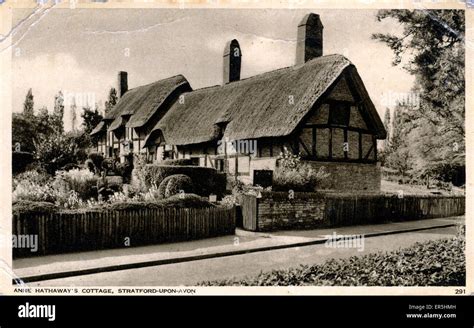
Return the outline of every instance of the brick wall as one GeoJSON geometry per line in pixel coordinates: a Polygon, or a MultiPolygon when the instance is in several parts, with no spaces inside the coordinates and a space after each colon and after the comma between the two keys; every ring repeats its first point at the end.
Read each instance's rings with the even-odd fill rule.
{"type": "Polygon", "coordinates": [[[335,162],[309,162],[315,169],[319,170],[320,167],[324,166],[326,170],[331,175],[321,184],[321,189],[325,190],[344,191],[378,192],[381,188],[381,171],[380,164],[351,163],[335,162]]]}
{"type": "Polygon", "coordinates": [[[254,211],[242,211],[244,225],[243,228],[249,230],[267,231],[278,230],[307,229],[354,225],[373,224],[391,221],[393,222],[464,215],[465,211],[465,196],[407,196],[400,198],[395,195],[371,194],[360,194],[306,193],[298,192],[289,197],[289,192],[263,192],[260,198],[250,197],[242,198],[241,203],[243,207],[254,211]],[[245,206],[244,202],[255,202],[253,206],[245,206]],[[246,227],[245,222],[250,222],[246,227]]]}
{"type": "Polygon", "coordinates": [[[269,193],[263,193],[262,198],[257,199],[258,203],[258,230],[265,231],[284,229],[301,229],[327,226],[327,222],[323,221],[325,206],[324,198],[315,193],[296,193],[292,199],[287,192],[273,192],[269,193]]]}

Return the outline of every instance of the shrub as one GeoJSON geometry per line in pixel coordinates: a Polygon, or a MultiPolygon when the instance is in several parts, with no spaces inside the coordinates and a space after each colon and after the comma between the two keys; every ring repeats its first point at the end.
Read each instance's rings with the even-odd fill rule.
{"type": "Polygon", "coordinates": [[[284,151],[279,154],[278,159],[278,165],[283,168],[287,170],[291,170],[295,169],[300,165],[301,159],[301,155],[299,154],[294,154],[290,152],[286,146],[285,145],[284,150],[284,151]]]}
{"type": "Polygon", "coordinates": [[[278,191],[286,191],[290,190],[299,191],[306,191],[308,192],[315,191],[321,182],[329,176],[324,167],[322,167],[317,171],[308,164],[299,164],[296,168],[290,169],[283,167],[278,167],[275,171],[273,185],[273,190],[278,191]]]}
{"type": "Polygon", "coordinates": [[[133,169],[133,165],[129,163],[125,162],[126,163],[121,163],[117,164],[115,168],[115,172],[122,177],[126,182],[130,181],[131,175],[133,169]]]}
{"type": "Polygon", "coordinates": [[[69,171],[73,169],[80,169],[80,165],[79,165],[75,163],[69,163],[65,165],[59,170],[64,171],[69,171]]]}
{"type": "Polygon", "coordinates": [[[146,189],[151,187],[155,183],[158,187],[164,179],[170,175],[181,174],[189,176],[193,183],[195,193],[202,196],[207,196],[211,194],[215,194],[220,198],[225,192],[225,187],[226,181],[225,174],[221,174],[212,168],[196,166],[176,166],[164,165],[148,164],[136,170],[133,175],[136,177],[140,185],[140,180],[144,184],[146,189]]]}
{"type": "Polygon", "coordinates": [[[185,193],[192,193],[193,191],[193,184],[191,178],[185,175],[181,174],[176,174],[178,175],[173,175],[168,177],[169,179],[168,183],[166,185],[164,198],[168,198],[183,191],[185,193]]]}
{"type": "Polygon", "coordinates": [[[33,163],[34,159],[34,157],[32,153],[21,151],[16,151],[12,152],[12,173],[15,174],[22,172],[24,172],[29,164],[33,163]]]}
{"type": "Polygon", "coordinates": [[[97,152],[92,152],[88,154],[88,158],[94,165],[97,170],[98,172],[102,166],[102,163],[104,159],[104,156],[101,154],[97,152]]]}
{"type": "Polygon", "coordinates": [[[93,173],[98,173],[99,171],[96,167],[91,159],[87,159],[84,164],[84,165],[87,169],[93,173]]]}
{"type": "Polygon", "coordinates": [[[53,203],[62,196],[61,192],[55,189],[51,184],[41,185],[32,181],[26,180],[20,180],[16,185],[14,190],[12,194],[12,201],[28,201],[49,202],[53,203]]]}
{"type": "Polygon", "coordinates": [[[165,208],[200,208],[215,207],[215,205],[209,202],[207,199],[194,194],[183,194],[181,195],[175,195],[168,198],[156,201],[148,201],[141,199],[130,199],[110,204],[111,203],[101,204],[94,204],[91,206],[93,209],[104,210],[138,210],[142,209],[165,208]]]}
{"type": "Polygon", "coordinates": [[[283,286],[300,285],[323,286],[465,286],[466,280],[465,249],[465,240],[461,235],[454,238],[430,241],[422,243],[417,243],[411,247],[387,253],[374,253],[363,256],[340,259],[332,259],[322,264],[310,266],[306,265],[286,270],[276,270],[247,278],[204,282],[199,285],[216,286],[236,285],[241,286],[283,286]]]}
{"type": "Polygon", "coordinates": [[[174,175],[172,175],[163,179],[163,180],[159,185],[157,191],[159,199],[164,199],[166,194],[166,190],[168,183],[170,180],[174,175]]]}
{"type": "Polygon", "coordinates": [[[169,160],[164,160],[162,163],[162,165],[166,165],[183,166],[195,166],[192,159],[167,159],[169,160]]]}
{"type": "Polygon", "coordinates": [[[12,207],[12,214],[46,214],[53,213],[58,211],[58,207],[54,204],[49,202],[35,201],[24,200],[21,200],[13,202],[12,207]]]}
{"type": "Polygon", "coordinates": [[[168,198],[164,199],[158,202],[164,207],[183,208],[200,208],[215,207],[215,205],[209,202],[207,198],[201,197],[195,194],[182,194],[178,195],[174,195],[168,198]]]}
{"type": "Polygon", "coordinates": [[[79,153],[81,152],[80,148],[73,136],[67,136],[59,134],[52,134],[54,135],[47,136],[41,139],[36,145],[36,156],[41,164],[45,167],[48,173],[53,174],[60,168],[69,163],[77,163],[81,156],[79,153]]]}
{"type": "Polygon", "coordinates": [[[87,169],[75,169],[68,171],[58,171],[55,178],[53,185],[57,190],[63,193],[69,193],[71,190],[77,193],[79,198],[86,200],[90,198],[97,197],[97,182],[98,178],[91,172],[87,169]]]}
{"type": "Polygon", "coordinates": [[[220,206],[221,205],[224,207],[231,208],[237,204],[237,200],[236,196],[232,195],[225,195],[220,202],[220,206]]]}
{"type": "Polygon", "coordinates": [[[147,184],[145,176],[146,169],[145,169],[147,159],[145,154],[138,153],[140,154],[134,154],[134,161],[133,159],[134,167],[131,176],[131,184],[135,190],[144,192],[152,186],[148,185],[147,184]]]}
{"type": "Polygon", "coordinates": [[[107,172],[109,171],[113,171],[115,168],[115,160],[111,158],[107,158],[103,160],[101,164],[101,170],[103,170],[107,172]]]}
{"type": "Polygon", "coordinates": [[[14,190],[19,183],[25,180],[41,186],[46,184],[52,182],[52,176],[48,174],[43,170],[39,169],[35,170],[26,171],[15,176],[12,181],[13,189],[14,190]]]}

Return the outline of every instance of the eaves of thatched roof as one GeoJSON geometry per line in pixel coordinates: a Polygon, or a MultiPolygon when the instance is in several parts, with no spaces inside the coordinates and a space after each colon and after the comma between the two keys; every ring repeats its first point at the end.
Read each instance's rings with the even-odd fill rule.
{"type": "Polygon", "coordinates": [[[107,130],[109,132],[113,131],[125,125],[125,121],[123,117],[120,115],[115,118],[115,119],[110,125],[107,130]]]}
{"type": "Polygon", "coordinates": [[[91,131],[90,135],[94,135],[99,133],[105,130],[106,126],[105,127],[105,123],[106,122],[102,121],[91,131]]]}
{"type": "MultiPolygon", "coordinates": [[[[291,133],[310,110],[314,104],[333,84],[346,68],[353,66],[350,61],[340,55],[331,55],[316,58],[301,65],[280,69],[224,85],[204,88],[182,94],[184,101],[176,102],[154,128],[153,131],[159,130],[167,144],[179,145],[200,143],[213,140],[219,135],[219,124],[225,124],[224,137],[233,140],[286,136],[291,133]]],[[[374,122],[381,138],[385,132],[382,122],[374,122]]],[[[380,121],[372,103],[368,97],[373,116],[380,121]]]]}
{"type": "Polygon", "coordinates": [[[110,112],[106,114],[104,120],[113,121],[107,130],[112,131],[121,126],[132,127],[142,127],[160,107],[169,96],[174,91],[178,88],[182,88],[186,91],[191,90],[188,81],[181,74],[145,85],[128,90],[110,112]],[[127,122],[121,117],[130,115],[129,119],[127,122]]]}

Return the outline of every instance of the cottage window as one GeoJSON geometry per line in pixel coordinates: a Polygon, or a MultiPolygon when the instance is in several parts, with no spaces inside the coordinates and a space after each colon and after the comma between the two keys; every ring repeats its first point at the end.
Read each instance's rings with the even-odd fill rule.
{"type": "Polygon", "coordinates": [[[215,159],[215,167],[218,172],[223,172],[224,170],[224,159],[215,159]]]}
{"type": "Polygon", "coordinates": [[[335,102],[330,105],[330,110],[329,121],[328,123],[333,126],[342,126],[346,127],[349,125],[350,111],[350,106],[345,103],[341,102],[335,102]]]}

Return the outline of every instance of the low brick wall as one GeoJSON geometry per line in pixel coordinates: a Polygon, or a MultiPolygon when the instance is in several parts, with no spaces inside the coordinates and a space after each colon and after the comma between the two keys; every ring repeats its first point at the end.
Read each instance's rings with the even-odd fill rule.
{"type": "Polygon", "coordinates": [[[381,170],[380,163],[375,164],[359,163],[329,162],[308,162],[317,170],[323,166],[330,175],[323,183],[320,188],[327,190],[346,191],[378,192],[381,190],[381,170]]]}
{"type": "Polygon", "coordinates": [[[264,193],[261,198],[257,199],[257,225],[259,231],[267,231],[279,229],[306,229],[324,225],[323,218],[324,216],[325,202],[324,198],[315,193],[295,193],[295,197],[290,200],[288,192],[273,192],[271,193],[264,193]]]}
{"type": "Polygon", "coordinates": [[[465,215],[465,196],[405,196],[401,199],[395,195],[346,195],[311,193],[294,193],[292,198],[287,192],[263,192],[261,198],[247,197],[242,199],[245,203],[243,207],[252,211],[247,210],[243,211],[244,229],[255,231],[263,231],[297,229],[309,229],[329,227],[379,223],[444,217],[465,215]],[[248,202],[254,202],[254,206],[246,206],[248,202]]]}

